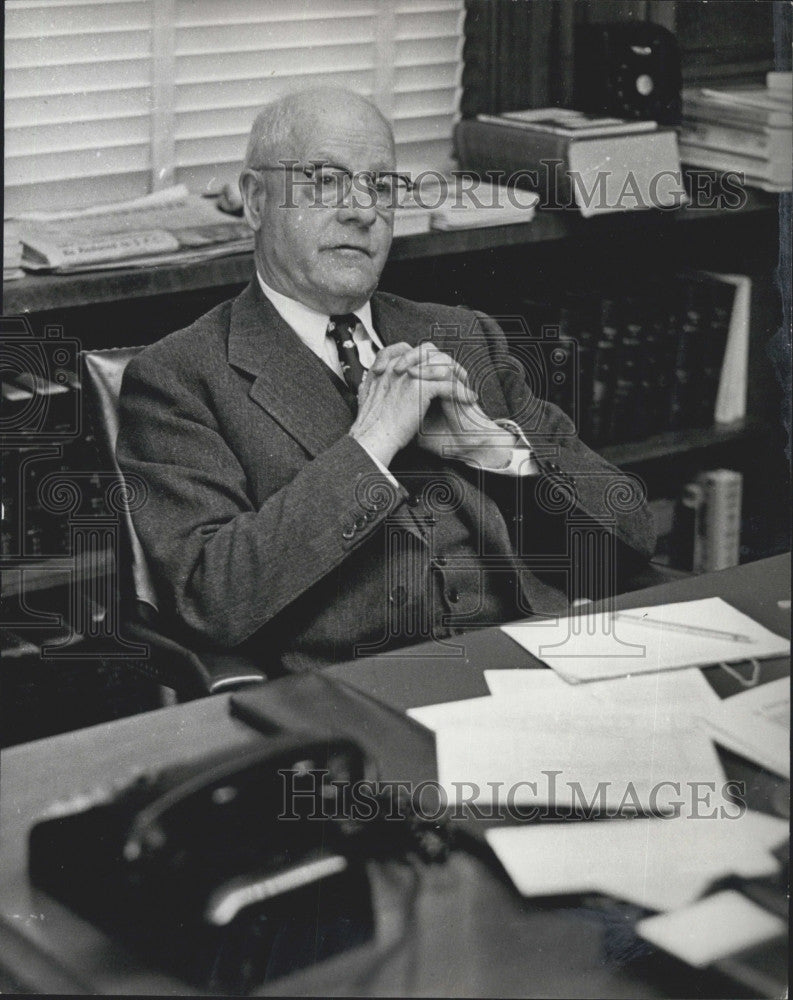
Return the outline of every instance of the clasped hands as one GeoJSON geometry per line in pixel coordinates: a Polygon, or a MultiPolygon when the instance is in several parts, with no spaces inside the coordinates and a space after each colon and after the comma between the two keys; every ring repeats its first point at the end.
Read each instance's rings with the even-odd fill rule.
{"type": "Polygon", "coordinates": [[[499,426],[484,413],[470,384],[467,372],[453,358],[430,343],[412,347],[404,342],[386,346],[378,352],[371,368],[364,377],[358,396],[358,414],[348,433],[387,467],[397,452],[413,440],[424,449],[446,458],[458,458],[492,469],[508,466],[517,439],[513,433],[499,426]]]}

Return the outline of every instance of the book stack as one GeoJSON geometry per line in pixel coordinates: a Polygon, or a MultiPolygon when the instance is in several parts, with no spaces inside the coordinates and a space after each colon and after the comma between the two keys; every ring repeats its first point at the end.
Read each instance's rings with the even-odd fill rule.
{"type": "Polygon", "coordinates": [[[655,121],[636,121],[584,113],[573,109],[545,108],[505,112],[499,115],[479,114],[475,120],[462,120],[455,129],[455,144],[461,169],[485,176],[499,176],[502,180],[536,189],[543,198],[542,207],[576,209],[584,217],[613,212],[675,207],[685,202],[675,129],[659,128],[655,121]]]}
{"type": "Polygon", "coordinates": [[[771,191],[788,191],[793,185],[793,73],[772,72],[767,74],[765,87],[706,88],[685,90],[683,94],[683,116],[679,132],[681,160],[693,166],[723,171],[736,171],[744,174],[745,184],[771,191]]]}
{"type": "MultiPolygon", "coordinates": [[[[627,442],[666,432],[714,425],[732,426],[745,417],[746,351],[749,329],[749,278],[692,272],[646,279],[642,284],[581,292],[564,291],[550,301],[520,300],[518,307],[529,325],[529,343],[548,349],[548,358],[527,358],[524,365],[536,391],[565,411],[575,421],[582,439],[594,446],[627,442]],[[559,378],[552,359],[558,349],[575,359],[565,377],[559,378]]],[[[514,353],[526,353],[525,346],[514,353]]]]}

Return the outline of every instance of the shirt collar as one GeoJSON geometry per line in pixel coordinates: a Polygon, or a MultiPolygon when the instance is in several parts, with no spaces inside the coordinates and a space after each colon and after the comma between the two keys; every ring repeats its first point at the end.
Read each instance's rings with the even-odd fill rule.
{"type": "MultiPolygon", "coordinates": [[[[327,332],[330,315],[321,313],[271,288],[257,271],[257,278],[262,291],[282,318],[313,351],[321,355],[327,332]]],[[[368,335],[379,349],[384,345],[374,330],[371,309],[371,304],[368,300],[363,306],[355,310],[355,314],[362,324],[368,335]]]]}

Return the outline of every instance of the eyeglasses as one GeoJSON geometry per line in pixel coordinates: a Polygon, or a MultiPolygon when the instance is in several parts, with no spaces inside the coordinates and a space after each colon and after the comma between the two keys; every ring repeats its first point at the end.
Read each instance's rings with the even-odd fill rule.
{"type": "Polygon", "coordinates": [[[326,207],[339,207],[355,192],[355,203],[361,207],[375,207],[379,210],[390,210],[404,205],[413,189],[413,183],[408,175],[389,171],[382,172],[366,171],[353,172],[343,167],[330,164],[304,164],[283,160],[279,165],[265,165],[249,168],[257,172],[283,170],[301,173],[305,179],[295,183],[311,185],[316,203],[326,207]]]}

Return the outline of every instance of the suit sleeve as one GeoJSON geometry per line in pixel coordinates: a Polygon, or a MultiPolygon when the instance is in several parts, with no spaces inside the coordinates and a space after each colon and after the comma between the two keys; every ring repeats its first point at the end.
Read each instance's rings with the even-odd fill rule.
{"type": "Polygon", "coordinates": [[[644,485],[638,477],[619,470],[589,448],[581,441],[570,418],[554,405],[537,399],[532,393],[522,373],[521,367],[509,353],[507,339],[498,324],[491,318],[477,313],[478,322],[486,337],[489,349],[509,411],[509,416],[519,424],[534,450],[541,480],[535,492],[550,515],[558,505],[564,506],[565,495],[574,501],[569,513],[578,517],[585,517],[615,534],[618,543],[617,556],[621,577],[631,574],[652,556],[656,540],[652,517],[647,507],[644,485]]]}
{"type": "Polygon", "coordinates": [[[147,500],[133,517],[155,578],[158,600],[191,630],[223,647],[236,647],[337,566],[370,535],[404,497],[404,490],[388,481],[365,451],[347,434],[302,467],[290,482],[275,491],[258,509],[251,500],[244,469],[222,435],[209,402],[194,386],[182,384],[171,371],[144,355],[131,362],[125,374],[121,402],[121,429],[116,453],[122,471],[137,474],[148,486],[147,500]]]}

